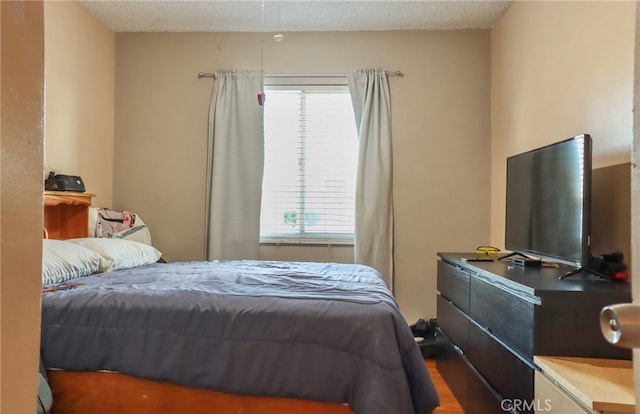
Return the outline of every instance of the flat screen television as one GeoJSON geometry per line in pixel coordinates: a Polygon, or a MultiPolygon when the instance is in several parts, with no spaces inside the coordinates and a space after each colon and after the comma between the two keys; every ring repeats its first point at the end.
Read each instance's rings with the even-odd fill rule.
{"type": "Polygon", "coordinates": [[[547,260],[580,268],[588,268],[591,259],[590,246],[590,226],[592,141],[590,135],[584,134],[513,156],[507,158],[506,214],[505,245],[506,249],[524,256],[547,260]]]}

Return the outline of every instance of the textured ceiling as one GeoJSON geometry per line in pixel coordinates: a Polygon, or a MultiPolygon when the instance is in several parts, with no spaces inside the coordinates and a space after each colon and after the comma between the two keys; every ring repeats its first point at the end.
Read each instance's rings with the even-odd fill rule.
{"type": "Polygon", "coordinates": [[[453,29],[489,29],[509,6],[511,1],[476,0],[470,1],[448,0],[397,1],[383,0],[263,0],[155,0],[87,0],[79,2],[94,15],[116,32],[241,32],[338,31],[430,30],[453,29]]]}

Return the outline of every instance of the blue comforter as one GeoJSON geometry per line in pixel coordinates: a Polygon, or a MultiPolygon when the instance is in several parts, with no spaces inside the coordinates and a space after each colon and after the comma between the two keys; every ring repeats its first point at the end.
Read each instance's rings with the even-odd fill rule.
{"type": "Polygon", "coordinates": [[[82,371],[111,370],[144,378],[239,394],[288,397],[348,404],[357,414],[429,414],[438,404],[438,398],[417,345],[392,296],[377,272],[367,266],[323,263],[245,261],[215,261],[158,264],[100,274],[74,280],[83,284],[71,289],[42,293],[42,356],[46,367],[82,371]]]}

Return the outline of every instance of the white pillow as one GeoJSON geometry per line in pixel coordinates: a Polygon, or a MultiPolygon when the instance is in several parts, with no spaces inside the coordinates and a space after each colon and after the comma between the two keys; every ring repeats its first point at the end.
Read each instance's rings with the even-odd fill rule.
{"type": "Polygon", "coordinates": [[[106,267],[106,263],[102,257],[93,251],[76,244],[60,240],[47,239],[43,239],[42,276],[42,286],[61,283],[68,280],[88,275],[102,271],[106,267]]]}
{"type": "Polygon", "coordinates": [[[109,263],[107,271],[130,268],[149,264],[157,262],[163,254],[152,246],[142,243],[130,240],[109,238],[90,238],[83,238],[69,239],[68,241],[87,248],[97,253],[109,263]]]}

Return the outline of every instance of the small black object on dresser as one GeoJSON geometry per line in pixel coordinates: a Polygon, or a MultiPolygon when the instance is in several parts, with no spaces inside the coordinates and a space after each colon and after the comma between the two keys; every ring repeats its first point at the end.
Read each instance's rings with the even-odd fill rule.
{"type": "Polygon", "coordinates": [[[534,395],[534,373],[538,368],[533,361],[533,355],[572,356],[602,358],[631,359],[631,351],[613,346],[606,341],[600,331],[599,314],[603,306],[631,301],[630,284],[622,282],[613,282],[587,274],[581,274],[569,279],[558,278],[566,269],[551,267],[529,267],[515,266],[508,261],[468,262],[463,259],[474,254],[439,253],[437,281],[437,306],[438,338],[446,344],[439,348],[436,366],[466,413],[533,413],[536,407],[534,395]]]}

